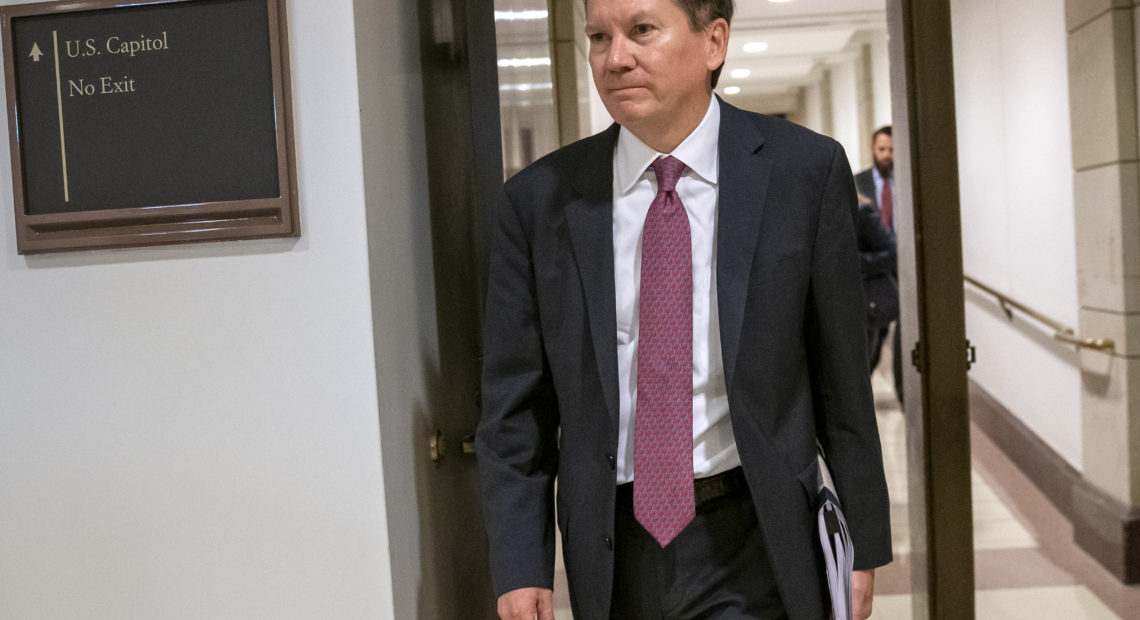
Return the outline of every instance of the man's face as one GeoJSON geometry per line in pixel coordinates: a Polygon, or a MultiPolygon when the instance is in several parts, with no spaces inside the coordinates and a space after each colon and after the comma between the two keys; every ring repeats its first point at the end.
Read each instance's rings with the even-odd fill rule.
{"type": "Polygon", "coordinates": [[[875,166],[883,176],[890,176],[893,170],[893,144],[892,137],[885,134],[879,134],[875,139],[873,146],[873,157],[875,166]]]}
{"type": "Polygon", "coordinates": [[[702,115],[707,108],[711,91],[710,72],[722,64],[727,40],[727,25],[720,19],[701,32],[693,32],[686,13],[671,0],[587,0],[586,31],[589,38],[589,59],[594,80],[604,105],[615,120],[645,140],[648,135],[663,131],[679,118],[687,119],[695,113],[702,115]]]}

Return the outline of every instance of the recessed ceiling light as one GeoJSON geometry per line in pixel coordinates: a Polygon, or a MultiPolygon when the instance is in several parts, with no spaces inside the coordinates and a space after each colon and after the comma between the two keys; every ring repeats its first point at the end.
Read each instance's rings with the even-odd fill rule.
{"type": "Polygon", "coordinates": [[[553,84],[549,82],[544,83],[530,83],[508,84],[500,84],[499,89],[501,91],[527,92],[537,90],[550,90],[553,88],[553,84]]]}
{"type": "Polygon", "coordinates": [[[748,42],[743,47],[743,51],[749,53],[761,53],[767,50],[769,46],[764,42],[748,42]]]}
{"type": "Polygon", "coordinates": [[[769,0],[769,2],[774,3],[782,3],[789,2],[792,0],[769,0]]]}
{"type": "Polygon", "coordinates": [[[737,86],[731,86],[724,88],[724,93],[727,95],[735,95],[741,93],[741,88],[737,86]]]}
{"type": "Polygon", "coordinates": [[[494,19],[497,21],[529,21],[546,19],[548,16],[548,10],[507,10],[503,11],[494,11],[494,19]]]}
{"type": "Polygon", "coordinates": [[[502,58],[497,61],[498,67],[526,67],[547,66],[551,66],[551,59],[547,57],[541,58],[502,58]]]}
{"type": "Polygon", "coordinates": [[[730,77],[738,79],[743,79],[748,77],[751,75],[751,71],[746,68],[739,68],[737,69],[733,69],[730,73],[730,77]]]}

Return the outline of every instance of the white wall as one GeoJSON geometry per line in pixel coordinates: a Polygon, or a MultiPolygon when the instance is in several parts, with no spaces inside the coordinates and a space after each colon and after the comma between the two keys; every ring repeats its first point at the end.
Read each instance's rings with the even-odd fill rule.
{"type": "Polygon", "coordinates": [[[889,59],[889,43],[886,31],[873,31],[870,42],[871,58],[871,73],[873,98],[872,131],[880,127],[893,124],[891,105],[890,74],[889,59]]]}
{"type": "MultiPolygon", "coordinates": [[[[7,149],[0,149],[0,476],[0,617],[24,620],[84,618],[393,618],[391,575],[381,467],[358,104],[352,0],[289,3],[302,235],[299,240],[274,240],[23,257],[16,255],[7,149]]],[[[396,215],[413,206],[393,204],[396,215]]]]}
{"type": "Polygon", "coordinates": [[[823,127],[822,111],[823,106],[821,98],[822,96],[822,90],[819,77],[807,85],[802,88],[801,96],[803,115],[802,117],[804,126],[817,132],[823,132],[823,127]]]}
{"type": "Polygon", "coordinates": [[[832,122],[830,136],[840,142],[846,151],[852,170],[858,171],[866,166],[865,161],[869,161],[869,149],[860,141],[859,128],[859,96],[857,75],[854,57],[835,62],[829,63],[832,122]]]}
{"type": "MultiPolygon", "coordinates": [[[[952,0],[964,261],[965,273],[1064,323],[1076,327],[1078,317],[1068,80],[1063,0],[952,0]]],[[[1080,376],[1073,350],[1051,340],[1052,334],[1024,319],[1008,322],[988,298],[967,294],[967,335],[978,350],[978,361],[970,375],[976,381],[1075,467],[1081,468],[1080,376]]]]}

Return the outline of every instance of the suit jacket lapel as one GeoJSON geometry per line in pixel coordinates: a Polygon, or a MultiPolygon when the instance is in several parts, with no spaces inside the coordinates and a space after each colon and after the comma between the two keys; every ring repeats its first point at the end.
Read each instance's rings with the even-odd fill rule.
{"type": "Polygon", "coordinates": [[[618,428],[619,414],[616,327],[616,312],[613,246],[613,172],[612,159],[619,129],[615,123],[609,130],[593,139],[592,152],[582,159],[572,178],[572,184],[579,194],[579,198],[568,205],[566,209],[573,249],[586,300],[588,326],[594,347],[599,375],[604,397],[614,429],[618,428]]]}
{"type": "Polygon", "coordinates": [[[763,137],[753,118],[721,100],[721,121],[718,147],[719,153],[719,208],[717,230],[717,299],[726,387],[731,394],[749,282],[772,165],[771,160],[762,154],[763,137]]]}

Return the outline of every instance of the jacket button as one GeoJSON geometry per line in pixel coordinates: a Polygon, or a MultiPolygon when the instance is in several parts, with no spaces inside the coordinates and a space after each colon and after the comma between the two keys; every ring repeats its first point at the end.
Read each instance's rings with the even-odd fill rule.
{"type": "Polygon", "coordinates": [[[602,539],[605,544],[606,544],[607,548],[607,549],[612,551],[613,547],[613,543],[612,539],[608,536],[603,536],[602,539]]]}
{"type": "Polygon", "coordinates": [[[611,470],[615,470],[616,468],[616,460],[614,456],[612,455],[607,455],[607,459],[609,466],[611,470]]]}

